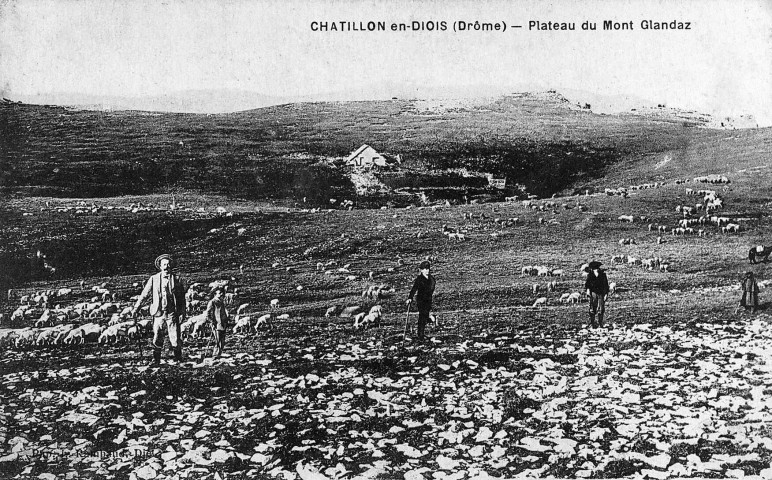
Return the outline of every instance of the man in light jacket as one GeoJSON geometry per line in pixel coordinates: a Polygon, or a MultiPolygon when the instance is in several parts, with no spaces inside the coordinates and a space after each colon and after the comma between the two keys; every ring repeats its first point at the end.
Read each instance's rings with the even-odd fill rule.
{"type": "Polygon", "coordinates": [[[160,362],[164,339],[164,329],[168,332],[169,340],[174,352],[175,361],[182,360],[182,349],[180,335],[180,325],[185,316],[186,307],[185,298],[185,287],[180,278],[172,272],[173,260],[169,254],[163,254],[156,258],[155,263],[160,272],[150,277],[132,311],[133,316],[145,300],[152,295],[152,299],[149,313],[154,318],[153,327],[153,364],[158,365],[160,362]]]}

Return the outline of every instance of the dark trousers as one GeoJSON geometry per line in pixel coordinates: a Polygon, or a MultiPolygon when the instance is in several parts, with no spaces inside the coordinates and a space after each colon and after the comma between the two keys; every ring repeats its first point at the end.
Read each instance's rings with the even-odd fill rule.
{"type": "Polygon", "coordinates": [[[758,292],[751,292],[745,291],[739,304],[747,309],[751,308],[755,311],[758,307],[758,292]],[[748,304],[750,300],[750,305],[748,304]]]}
{"type": "Polygon", "coordinates": [[[215,356],[220,356],[224,349],[225,344],[226,330],[216,330],[217,337],[216,340],[215,353],[214,351],[215,356]]]}
{"type": "Polygon", "coordinates": [[[589,314],[591,326],[596,326],[596,321],[595,319],[597,314],[598,323],[603,327],[603,321],[605,310],[605,303],[604,296],[599,294],[591,293],[589,303],[589,314]]]}
{"type": "Polygon", "coordinates": [[[426,326],[430,319],[431,303],[426,304],[420,303],[417,306],[419,314],[418,317],[418,330],[417,335],[419,339],[424,339],[426,326]]]}

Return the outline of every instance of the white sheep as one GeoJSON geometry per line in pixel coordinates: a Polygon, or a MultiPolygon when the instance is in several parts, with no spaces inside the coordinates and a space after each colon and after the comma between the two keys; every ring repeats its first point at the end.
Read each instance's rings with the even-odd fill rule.
{"type": "Polygon", "coordinates": [[[43,328],[39,330],[34,343],[38,346],[42,346],[49,345],[53,344],[55,339],[62,329],[58,327],[51,327],[43,328]]]}
{"type": "Polygon", "coordinates": [[[189,321],[192,321],[192,326],[191,335],[194,337],[199,337],[203,335],[204,331],[204,326],[207,324],[208,320],[205,314],[201,312],[201,314],[191,317],[190,317],[189,321]]]}
{"type": "Polygon", "coordinates": [[[119,340],[127,337],[129,328],[135,325],[135,322],[125,322],[119,324],[113,325],[106,328],[101,334],[98,339],[98,343],[100,344],[117,343],[119,340]]]}
{"type": "Polygon", "coordinates": [[[33,329],[28,327],[17,331],[17,335],[15,339],[15,349],[23,349],[29,347],[33,345],[37,337],[40,330],[38,329],[33,329]]]}
{"type": "Polygon", "coordinates": [[[243,316],[237,315],[235,321],[234,330],[233,328],[234,333],[252,333],[253,327],[251,321],[251,316],[243,316]]]}
{"type": "Polygon", "coordinates": [[[532,306],[532,308],[540,307],[548,305],[547,304],[547,297],[538,297],[532,306]]]}
{"type": "Polygon", "coordinates": [[[581,294],[578,292],[572,292],[569,296],[567,300],[568,303],[580,303],[581,299],[581,294]]]}
{"type": "Polygon", "coordinates": [[[258,331],[267,326],[268,329],[273,329],[273,315],[269,313],[270,314],[265,314],[259,317],[258,318],[254,326],[255,331],[258,331]]]}
{"type": "Polygon", "coordinates": [[[537,294],[539,290],[539,285],[537,284],[533,284],[531,288],[531,290],[533,294],[537,294]]]}
{"type": "Polygon", "coordinates": [[[354,321],[353,325],[354,329],[358,329],[359,325],[367,314],[364,312],[360,312],[353,317],[354,321]]]}

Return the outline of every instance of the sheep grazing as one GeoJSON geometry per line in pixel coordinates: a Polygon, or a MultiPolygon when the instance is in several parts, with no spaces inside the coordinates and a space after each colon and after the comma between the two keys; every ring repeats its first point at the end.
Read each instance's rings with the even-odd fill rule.
{"type": "Polygon", "coordinates": [[[365,312],[361,312],[353,316],[354,324],[354,329],[357,330],[359,325],[367,314],[365,312]]]}
{"type": "Polygon", "coordinates": [[[625,262],[625,258],[624,255],[615,255],[613,256],[612,257],[612,264],[616,264],[618,263],[620,264],[625,262]]]}
{"type": "Polygon", "coordinates": [[[269,329],[273,329],[273,315],[269,313],[270,314],[265,314],[259,317],[258,318],[254,326],[254,329],[256,332],[266,327],[269,329]]]}
{"type": "Polygon", "coordinates": [[[580,303],[581,299],[581,294],[578,292],[573,292],[568,296],[567,301],[569,303],[580,303]]]}
{"type": "Polygon", "coordinates": [[[340,306],[332,306],[327,309],[325,313],[325,317],[328,318],[336,315],[339,310],[340,306]]]}
{"type": "Polygon", "coordinates": [[[539,297],[534,303],[531,308],[542,307],[547,305],[547,297],[539,297]]]}
{"type": "Polygon", "coordinates": [[[35,327],[38,328],[48,327],[52,327],[54,323],[54,318],[51,314],[50,309],[46,309],[41,316],[35,323],[35,327]]]}
{"type": "Polygon", "coordinates": [[[350,318],[356,315],[362,311],[361,307],[357,306],[349,306],[344,308],[340,314],[340,318],[350,318]]]}
{"type": "Polygon", "coordinates": [[[194,337],[199,337],[203,335],[205,326],[208,322],[207,318],[203,313],[192,317],[188,320],[192,320],[192,328],[191,335],[194,337]]]}
{"type": "Polygon", "coordinates": [[[619,222],[620,221],[632,223],[636,220],[635,219],[632,215],[622,215],[618,217],[619,222]]]}
{"type": "Polygon", "coordinates": [[[117,343],[121,339],[128,337],[128,329],[136,324],[133,322],[125,322],[111,326],[110,326],[102,332],[98,339],[98,343],[101,344],[117,343]]]}
{"type": "Polygon", "coordinates": [[[551,272],[552,271],[548,268],[543,266],[538,266],[534,268],[536,268],[536,272],[537,276],[550,276],[551,272]]]}
{"type": "Polygon", "coordinates": [[[563,293],[559,299],[559,301],[562,303],[566,303],[568,300],[570,296],[570,294],[568,293],[563,293]]]}
{"type": "Polygon", "coordinates": [[[549,276],[563,276],[564,274],[564,270],[562,269],[553,269],[552,271],[551,269],[549,276]]]}
{"type": "Polygon", "coordinates": [[[40,331],[39,329],[26,328],[18,331],[15,340],[15,349],[24,349],[33,346],[38,335],[40,331]]]}
{"type": "Polygon", "coordinates": [[[364,329],[371,326],[379,327],[382,313],[382,307],[379,305],[377,305],[372,307],[367,315],[362,312],[354,317],[354,329],[357,330],[364,329]]]}
{"type": "Polygon", "coordinates": [[[8,349],[15,345],[16,339],[18,337],[17,330],[7,330],[0,332],[0,349],[8,349]]]}
{"type": "Polygon", "coordinates": [[[609,291],[608,295],[610,296],[615,294],[617,287],[617,283],[615,282],[613,282],[609,284],[609,291]]]}
{"type": "Polygon", "coordinates": [[[233,328],[234,333],[241,333],[245,334],[252,333],[253,329],[250,316],[243,316],[237,315],[235,320],[234,329],[233,328]]]}
{"type": "Polygon", "coordinates": [[[553,292],[556,290],[557,286],[557,282],[556,281],[552,281],[547,283],[547,291],[549,292],[553,292]]]}
{"type": "Polygon", "coordinates": [[[78,345],[88,342],[86,341],[96,342],[104,329],[95,323],[90,323],[77,328],[74,328],[68,332],[62,343],[66,345],[78,345]]]}
{"type": "Polygon", "coordinates": [[[67,325],[57,325],[59,326],[40,329],[35,341],[35,346],[42,346],[53,345],[61,333],[67,333],[74,328],[74,325],[69,326],[67,325]]]}

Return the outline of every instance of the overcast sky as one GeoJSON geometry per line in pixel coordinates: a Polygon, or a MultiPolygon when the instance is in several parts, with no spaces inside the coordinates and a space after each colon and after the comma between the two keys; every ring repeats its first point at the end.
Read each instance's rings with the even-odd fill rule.
{"type": "Polygon", "coordinates": [[[475,2],[471,1],[440,2],[269,1],[259,2],[210,0],[145,2],[123,0],[73,1],[10,0],[0,3],[0,82],[4,96],[65,92],[101,95],[144,96],[194,89],[237,89],[278,96],[294,96],[361,89],[384,83],[441,86],[486,84],[507,87],[530,83],[556,89],[569,88],[611,95],[626,94],[678,106],[768,118],[772,109],[772,2],[767,0],[627,1],[475,2]],[[313,32],[312,21],[371,21],[387,22],[446,21],[449,29],[443,32],[313,32]],[[506,22],[507,32],[452,32],[455,20],[506,22]],[[529,20],[575,22],[577,32],[528,31],[529,20]],[[692,22],[690,31],[641,30],[641,20],[692,22]],[[603,20],[632,21],[634,31],[602,31],[603,20]],[[581,31],[584,19],[599,23],[597,31],[581,31]]]}

